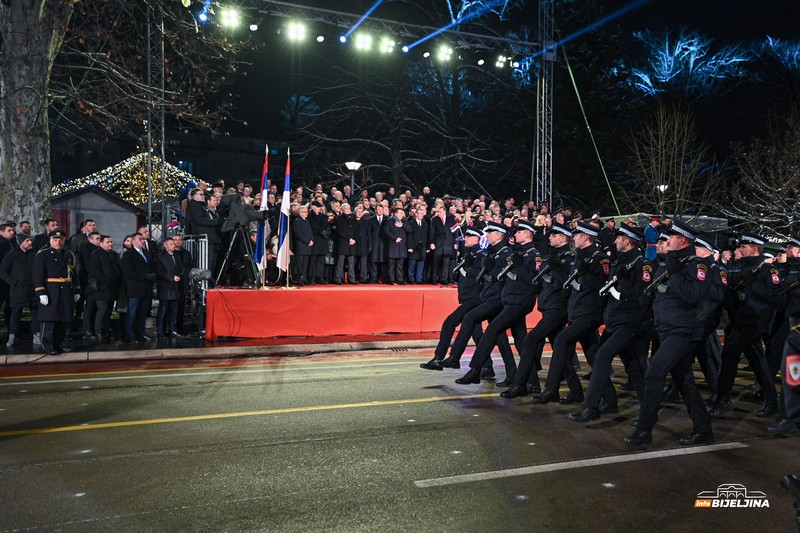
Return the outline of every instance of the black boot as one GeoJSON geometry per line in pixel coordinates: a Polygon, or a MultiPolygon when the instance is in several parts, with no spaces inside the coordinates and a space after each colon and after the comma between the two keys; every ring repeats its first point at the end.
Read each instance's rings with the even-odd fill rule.
{"type": "Polygon", "coordinates": [[[624,441],[628,444],[632,446],[641,446],[652,443],[652,436],[650,431],[636,429],[629,437],[625,437],[624,441]]]}
{"type": "Polygon", "coordinates": [[[524,396],[528,393],[527,392],[526,387],[518,384],[512,384],[508,390],[501,392],[500,396],[504,398],[514,398],[524,396]]]}
{"type": "Polygon", "coordinates": [[[481,380],[479,372],[471,368],[464,376],[455,380],[455,383],[460,384],[479,384],[481,380]]]}
{"type": "Polygon", "coordinates": [[[531,400],[531,404],[543,404],[555,402],[559,401],[559,396],[557,392],[545,390],[541,395],[534,395],[531,400]]]}
{"type": "Polygon", "coordinates": [[[451,356],[446,358],[442,361],[442,367],[445,368],[459,369],[460,365],[459,360],[455,359],[451,356]]]}
{"type": "Polygon", "coordinates": [[[443,370],[442,362],[443,361],[435,358],[427,362],[420,364],[420,368],[430,370],[434,370],[439,371],[443,370]]]}
{"type": "Polygon", "coordinates": [[[764,402],[762,409],[756,411],[755,416],[762,418],[766,418],[774,416],[778,413],[778,406],[776,400],[768,400],[764,402]]]}
{"type": "Polygon", "coordinates": [[[585,407],[584,409],[579,412],[574,413],[569,415],[569,419],[575,422],[584,423],[601,418],[601,414],[598,408],[585,407]]]}

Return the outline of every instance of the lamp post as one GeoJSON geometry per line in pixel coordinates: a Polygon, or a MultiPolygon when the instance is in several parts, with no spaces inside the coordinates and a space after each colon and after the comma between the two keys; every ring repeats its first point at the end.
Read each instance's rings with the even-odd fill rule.
{"type": "Polygon", "coordinates": [[[354,184],[354,176],[355,172],[362,166],[362,163],[353,161],[345,163],[346,168],[350,171],[350,175],[351,179],[350,183],[351,187],[351,191],[350,194],[354,196],[355,195],[354,184]]]}

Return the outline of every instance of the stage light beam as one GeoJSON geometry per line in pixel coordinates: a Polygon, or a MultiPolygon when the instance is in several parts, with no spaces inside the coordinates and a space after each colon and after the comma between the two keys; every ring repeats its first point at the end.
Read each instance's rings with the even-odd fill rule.
{"type": "Polygon", "coordinates": [[[297,42],[304,41],[306,37],[306,28],[304,24],[296,21],[288,22],[287,29],[287,38],[293,42],[297,42]]]}
{"type": "Polygon", "coordinates": [[[385,0],[377,0],[367,11],[356,23],[353,27],[348,30],[340,39],[341,42],[344,43],[362,23],[365,19],[369,17],[379,6],[385,0]]]}

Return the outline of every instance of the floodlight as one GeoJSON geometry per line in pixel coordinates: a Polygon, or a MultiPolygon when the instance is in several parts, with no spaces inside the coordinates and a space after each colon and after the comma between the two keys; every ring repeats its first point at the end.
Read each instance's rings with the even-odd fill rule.
{"type": "Polygon", "coordinates": [[[484,59],[479,59],[477,63],[480,66],[484,65],[485,62],[484,59]]]}
{"type": "Polygon", "coordinates": [[[237,27],[240,22],[239,15],[239,11],[234,8],[223,8],[220,13],[220,24],[225,27],[232,28],[237,27]]]}
{"type": "Polygon", "coordinates": [[[403,46],[402,49],[403,53],[408,53],[409,51],[409,47],[407,46],[403,46]]]}
{"type": "Polygon", "coordinates": [[[520,64],[520,63],[516,61],[512,63],[512,67],[515,68],[519,68],[520,64]]]}
{"type": "Polygon", "coordinates": [[[372,46],[372,37],[367,34],[360,33],[356,35],[355,40],[355,46],[357,50],[366,51],[370,50],[372,46]]]}
{"type": "Polygon", "coordinates": [[[347,42],[347,37],[343,35],[339,37],[339,42],[343,44],[347,42]]]}
{"type": "Polygon", "coordinates": [[[423,53],[423,57],[426,58],[430,57],[430,52],[427,52],[427,51],[423,53]]]}
{"type": "Polygon", "coordinates": [[[441,45],[437,52],[437,59],[440,61],[448,61],[452,58],[453,49],[447,45],[441,45]]]}
{"type": "Polygon", "coordinates": [[[324,42],[325,38],[324,36],[320,35],[316,37],[316,41],[319,43],[320,43],[324,42]]]}
{"type": "Polygon", "coordinates": [[[203,23],[208,22],[209,18],[209,14],[205,11],[203,11],[198,14],[198,20],[203,23]]]}
{"type": "Polygon", "coordinates": [[[287,36],[290,41],[298,42],[305,40],[306,34],[306,28],[304,24],[296,21],[288,22],[287,29],[287,36]]]}
{"type": "Polygon", "coordinates": [[[384,54],[393,52],[396,43],[389,38],[385,37],[381,39],[379,51],[384,54]]]}
{"type": "Polygon", "coordinates": [[[258,30],[258,25],[254,23],[255,24],[250,24],[249,28],[250,30],[250,31],[254,32],[258,30]]]}

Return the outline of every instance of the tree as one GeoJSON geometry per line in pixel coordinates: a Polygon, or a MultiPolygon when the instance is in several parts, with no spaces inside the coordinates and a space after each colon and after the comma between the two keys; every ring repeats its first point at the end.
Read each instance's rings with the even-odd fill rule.
{"type": "Polygon", "coordinates": [[[692,113],[677,107],[659,105],[653,118],[642,125],[641,129],[631,133],[629,144],[631,153],[629,178],[622,186],[630,210],[680,215],[691,214],[701,214],[717,204],[717,200],[724,178],[723,167],[717,164],[709,149],[699,140],[692,113]]]}
{"type": "Polygon", "coordinates": [[[7,217],[36,221],[49,211],[50,187],[50,139],[70,140],[113,136],[139,140],[146,136],[146,114],[148,107],[163,111],[173,127],[217,130],[233,103],[233,96],[222,91],[237,68],[242,44],[235,36],[212,22],[200,29],[191,12],[178,2],[113,0],[98,2],[78,2],[74,0],[39,0],[28,2],[0,2],[0,147],[0,211],[7,217]],[[164,86],[149,82],[145,41],[147,37],[145,19],[150,8],[164,17],[156,16],[153,24],[157,47],[164,36],[164,86]]]}
{"type": "Polygon", "coordinates": [[[800,110],[795,110],[780,126],[775,128],[767,139],[756,139],[749,146],[737,145],[734,151],[739,177],[719,208],[724,214],[742,224],[770,236],[785,238],[800,229],[800,156],[800,110]]]}

